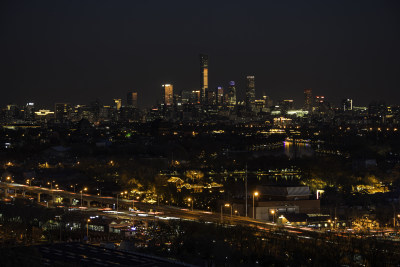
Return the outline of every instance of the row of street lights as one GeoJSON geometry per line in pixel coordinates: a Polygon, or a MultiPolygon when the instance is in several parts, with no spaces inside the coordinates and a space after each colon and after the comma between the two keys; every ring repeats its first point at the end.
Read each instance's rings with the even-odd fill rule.
{"type": "MultiPolygon", "coordinates": [[[[231,218],[233,215],[233,205],[229,204],[230,203],[226,203],[222,205],[221,206],[221,221],[223,221],[223,207],[230,207],[231,211],[231,218]]],[[[253,209],[252,216],[254,220],[255,218],[255,196],[256,198],[259,194],[259,192],[255,191],[253,194],[253,209]]],[[[187,199],[190,204],[189,203],[189,207],[190,205],[192,212],[194,208],[194,198],[189,197],[188,199],[187,199]]],[[[238,214],[238,212],[239,211],[235,210],[235,214],[238,214]]]]}
{"type": "MultiPolygon", "coordinates": [[[[252,218],[254,219],[256,218],[255,213],[255,197],[258,197],[259,193],[259,192],[256,191],[252,193],[253,203],[252,218]]],[[[230,207],[231,209],[231,218],[233,215],[233,207],[231,204],[227,203],[223,205],[221,205],[221,222],[223,219],[223,207],[230,207]]],[[[194,208],[194,198],[189,197],[188,200],[190,203],[191,209],[193,212],[194,208]]],[[[89,188],[85,187],[80,190],[81,198],[81,206],[83,202],[83,192],[89,190],[87,189],[89,188]]],[[[47,182],[48,186],[49,184],[52,192],[53,189],[53,183],[56,181],[50,181],[52,182],[47,182]]],[[[27,179],[26,183],[30,185],[31,187],[31,183],[34,178],[30,178],[32,179],[27,179]]],[[[116,209],[118,214],[118,208],[119,204],[118,198],[119,200],[119,194],[117,194],[117,205],[116,209]]],[[[76,186],[79,184],[75,184],[70,186],[74,190],[74,194],[76,191],[76,186]]],[[[125,191],[120,193],[122,197],[123,196],[129,192],[125,191]]],[[[271,210],[270,212],[275,218],[275,210],[271,210]]],[[[235,210],[235,214],[239,214],[237,210],[235,210]]],[[[58,188],[58,186],[56,183],[55,187],[58,188]]],[[[101,192],[97,195],[101,195],[101,192]]],[[[133,209],[134,207],[134,201],[133,203],[133,209]]],[[[273,223],[275,220],[273,219],[273,223]]]]}

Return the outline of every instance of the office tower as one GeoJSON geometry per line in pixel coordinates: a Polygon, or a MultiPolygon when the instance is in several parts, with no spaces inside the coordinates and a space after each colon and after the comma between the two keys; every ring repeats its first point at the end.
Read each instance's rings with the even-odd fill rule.
{"type": "Polygon", "coordinates": [[[345,99],[343,100],[342,101],[342,107],[343,111],[345,111],[352,110],[353,108],[353,100],[351,99],[345,99]]]}
{"type": "Polygon", "coordinates": [[[120,99],[114,99],[114,102],[116,110],[120,110],[122,106],[122,100],[120,99]]]}
{"type": "Polygon", "coordinates": [[[191,98],[192,92],[188,90],[184,90],[182,91],[181,92],[181,100],[183,105],[185,105],[191,103],[191,98]]]}
{"type": "Polygon", "coordinates": [[[102,105],[101,104],[99,100],[95,100],[90,103],[90,112],[92,113],[93,121],[95,122],[99,121],[100,115],[99,116],[100,112],[100,109],[102,105]]]}
{"type": "Polygon", "coordinates": [[[211,105],[215,105],[216,103],[216,94],[215,92],[211,90],[207,90],[206,93],[206,104],[211,105]]]}
{"type": "Polygon", "coordinates": [[[191,103],[194,104],[200,104],[201,98],[201,91],[199,90],[193,90],[191,94],[191,103]]]}
{"type": "Polygon", "coordinates": [[[162,85],[163,89],[162,91],[163,95],[163,103],[167,106],[172,106],[173,104],[173,85],[171,84],[164,84],[162,85]]]}
{"type": "Polygon", "coordinates": [[[255,77],[253,76],[247,76],[246,79],[246,97],[245,102],[247,111],[251,111],[254,110],[255,94],[255,77]]]}
{"type": "Polygon", "coordinates": [[[110,106],[101,106],[99,112],[99,119],[102,121],[107,121],[111,119],[112,117],[112,107],[110,106]]]}
{"type": "Polygon", "coordinates": [[[268,108],[272,106],[273,104],[273,102],[271,98],[269,97],[264,93],[263,95],[263,99],[265,103],[265,107],[268,108]]]}
{"type": "Polygon", "coordinates": [[[236,89],[234,80],[229,82],[228,93],[228,104],[231,106],[235,106],[237,102],[236,95],[236,89]]]}
{"type": "Polygon", "coordinates": [[[54,112],[50,111],[51,110],[47,110],[41,109],[43,110],[36,111],[34,112],[35,116],[35,120],[40,122],[45,123],[51,119],[55,118],[54,117],[54,112]]]}
{"type": "Polygon", "coordinates": [[[324,96],[316,96],[315,99],[315,103],[313,109],[313,111],[315,111],[321,114],[325,114],[331,110],[331,108],[330,103],[326,101],[324,96]]]}
{"type": "Polygon", "coordinates": [[[387,105],[386,106],[385,102],[378,101],[374,101],[369,104],[368,111],[369,116],[373,117],[377,117],[382,118],[382,122],[383,122],[388,110],[387,105]]]}
{"type": "Polygon", "coordinates": [[[200,85],[201,97],[201,101],[202,103],[206,102],[206,93],[208,89],[208,55],[200,54],[200,85]]]}
{"type": "Polygon", "coordinates": [[[128,92],[127,97],[127,106],[129,107],[138,108],[138,103],[137,99],[138,95],[137,92],[128,92]]]}
{"type": "Polygon", "coordinates": [[[30,102],[26,104],[24,111],[24,119],[28,121],[31,121],[35,119],[35,115],[34,110],[35,112],[35,107],[34,103],[30,102]]]}
{"type": "Polygon", "coordinates": [[[304,95],[305,99],[304,104],[304,109],[308,111],[311,111],[313,106],[312,95],[312,89],[310,88],[308,89],[304,89],[304,95]]]}
{"type": "Polygon", "coordinates": [[[55,117],[57,121],[60,121],[69,120],[72,112],[72,108],[71,104],[67,103],[56,103],[55,106],[55,117]]]}
{"type": "Polygon", "coordinates": [[[223,105],[224,103],[224,92],[223,87],[219,86],[216,89],[216,96],[217,104],[219,105],[223,105]]]}
{"type": "Polygon", "coordinates": [[[280,106],[282,112],[286,112],[293,109],[293,100],[284,100],[279,103],[279,107],[280,106]]]}
{"type": "Polygon", "coordinates": [[[316,96],[315,98],[315,102],[317,105],[317,106],[325,102],[325,100],[324,96],[316,96]]]}

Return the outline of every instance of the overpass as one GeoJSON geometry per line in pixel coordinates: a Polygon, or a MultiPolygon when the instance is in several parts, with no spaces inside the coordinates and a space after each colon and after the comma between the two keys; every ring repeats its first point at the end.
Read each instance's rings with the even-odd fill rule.
{"type": "Polygon", "coordinates": [[[36,194],[37,202],[40,203],[43,195],[51,196],[51,197],[54,204],[57,197],[61,197],[69,200],[70,204],[72,205],[74,199],[79,200],[82,207],[85,202],[87,207],[91,207],[92,202],[96,202],[102,205],[110,205],[117,204],[122,207],[131,207],[134,205],[134,201],[125,199],[116,198],[105,196],[101,196],[82,193],[78,193],[57,189],[53,189],[42,187],[25,185],[23,184],[0,182],[0,188],[2,188],[4,192],[4,197],[8,198],[9,196],[13,194],[17,195],[19,192],[23,197],[28,192],[32,194],[36,194]],[[10,190],[15,191],[10,194],[10,190]]]}
{"type": "MultiPolygon", "coordinates": [[[[94,201],[103,205],[117,205],[117,207],[121,209],[120,215],[116,214],[117,217],[122,215],[128,218],[134,214],[128,211],[129,208],[134,206],[142,211],[154,210],[150,212],[154,217],[158,216],[157,214],[188,220],[209,222],[216,223],[225,223],[233,225],[253,226],[260,228],[258,229],[271,230],[276,229],[277,225],[272,223],[256,220],[246,217],[239,216],[231,214],[230,216],[222,212],[222,206],[221,208],[221,212],[213,212],[198,210],[192,210],[166,205],[161,205],[145,203],[136,201],[105,196],[102,196],[71,192],[63,190],[55,189],[11,183],[0,182],[0,186],[4,191],[5,198],[10,195],[9,190],[14,190],[16,195],[18,191],[24,197],[26,192],[37,194],[37,200],[39,203],[42,195],[52,196],[53,200],[57,197],[62,197],[70,200],[70,204],[73,199],[82,199],[82,202],[86,202],[88,209],[94,201]]],[[[290,226],[280,226],[280,228],[284,228],[288,231],[300,233],[313,232],[319,232],[318,230],[312,229],[307,229],[290,226]]]]}

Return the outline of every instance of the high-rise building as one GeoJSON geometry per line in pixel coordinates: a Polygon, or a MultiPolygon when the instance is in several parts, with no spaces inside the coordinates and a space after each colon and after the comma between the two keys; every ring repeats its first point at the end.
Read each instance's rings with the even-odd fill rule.
{"type": "Polygon", "coordinates": [[[183,105],[190,104],[192,92],[188,90],[185,90],[181,91],[181,97],[182,103],[183,105]]]}
{"type": "Polygon", "coordinates": [[[24,119],[28,121],[34,120],[35,118],[35,107],[34,103],[30,102],[26,104],[24,111],[24,119]]]}
{"type": "Polygon", "coordinates": [[[342,107],[343,111],[353,110],[353,100],[351,99],[345,99],[343,100],[342,101],[342,107]]]}
{"type": "Polygon", "coordinates": [[[191,95],[191,103],[194,104],[200,104],[201,98],[201,91],[199,90],[192,90],[191,95]]]}
{"type": "Polygon", "coordinates": [[[316,96],[315,99],[315,103],[318,105],[325,102],[325,97],[323,96],[316,96]]]}
{"type": "Polygon", "coordinates": [[[245,99],[246,108],[248,111],[252,111],[254,110],[255,96],[255,77],[253,76],[247,76],[246,79],[246,101],[245,99]]]}
{"type": "Polygon", "coordinates": [[[215,91],[209,90],[207,90],[206,93],[206,103],[209,105],[215,105],[216,103],[216,95],[215,91]]]}
{"type": "Polygon", "coordinates": [[[138,108],[138,99],[137,101],[138,93],[136,92],[128,92],[127,97],[127,106],[135,108],[138,108]]]}
{"type": "Polygon", "coordinates": [[[116,110],[120,110],[122,106],[122,100],[120,99],[114,99],[114,102],[116,110]]]}
{"type": "Polygon", "coordinates": [[[201,98],[201,102],[204,103],[206,102],[206,92],[208,89],[208,55],[200,54],[200,84],[201,98]]]}
{"type": "Polygon", "coordinates": [[[231,106],[235,106],[237,102],[236,95],[236,89],[234,80],[229,82],[228,93],[228,104],[231,106]]]}
{"type": "Polygon", "coordinates": [[[71,104],[67,103],[56,103],[55,106],[55,117],[57,121],[60,121],[69,120],[72,112],[72,108],[71,104]]]}
{"type": "Polygon", "coordinates": [[[311,111],[313,106],[312,91],[312,89],[310,88],[306,89],[304,89],[304,95],[305,99],[304,104],[304,109],[308,111],[311,111]]]}
{"type": "Polygon", "coordinates": [[[281,101],[280,101],[279,105],[281,109],[281,111],[286,113],[288,111],[293,109],[293,100],[283,100],[281,101]]]}
{"type": "Polygon", "coordinates": [[[224,92],[223,87],[219,86],[216,88],[216,92],[217,104],[219,105],[223,105],[224,103],[224,92]]]}
{"type": "Polygon", "coordinates": [[[98,121],[99,119],[100,109],[102,105],[101,104],[99,100],[95,100],[90,103],[90,110],[93,115],[93,119],[94,121],[98,121]]]}
{"type": "Polygon", "coordinates": [[[164,105],[168,106],[172,106],[173,104],[173,85],[171,84],[164,84],[162,85],[163,89],[162,91],[163,95],[163,101],[164,105]]]}

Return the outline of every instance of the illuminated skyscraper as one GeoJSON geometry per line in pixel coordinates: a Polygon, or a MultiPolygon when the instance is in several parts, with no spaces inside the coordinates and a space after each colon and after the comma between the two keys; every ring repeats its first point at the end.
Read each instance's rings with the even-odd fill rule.
{"type": "Polygon", "coordinates": [[[206,93],[206,104],[211,105],[215,105],[216,103],[216,92],[211,90],[207,90],[206,93]]]}
{"type": "Polygon", "coordinates": [[[127,104],[129,107],[138,108],[138,104],[137,99],[138,95],[137,92],[129,92],[127,95],[127,104]]]}
{"type": "Polygon", "coordinates": [[[224,92],[223,87],[219,86],[216,89],[217,104],[219,105],[223,105],[224,103],[224,92]]]}
{"type": "Polygon", "coordinates": [[[310,111],[312,110],[313,103],[312,94],[312,89],[310,88],[308,89],[304,89],[304,98],[305,96],[304,108],[305,110],[310,111]]]}
{"type": "Polygon", "coordinates": [[[206,102],[206,92],[208,89],[208,55],[206,55],[200,54],[200,84],[201,98],[201,102],[204,103],[206,102]]]}
{"type": "Polygon", "coordinates": [[[228,104],[231,106],[235,106],[237,102],[236,97],[236,89],[234,80],[229,82],[228,93],[228,104]]]}
{"type": "Polygon", "coordinates": [[[122,100],[120,99],[114,99],[114,102],[116,110],[120,110],[122,106],[122,100]]]}
{"type": "Polygon", "coordinates": [[[191,96],[192,92],[188,90],[184,90],[181,92],[181,96],[182,104],[186,105],[187,104],[191,103],[190,100],[191,100],[191,96]]]}
{"type": "Polygon", "coordinates": [[[173,85],[171,84],[164,84],[162,85],[163,89],[162,91],[163,95],[163,101],[166,106],[172,106],[173,104],[173,85]]]}
{"type": "Polygon", "coordinates": [[[190,100],[191,104],[200,104],[201,96],[201,91],[199,90],[192,90],[191,101],[190,100]]]}
{"type": "Polygon", "coordinates": [[[250,111],[254,110],[255,96],[255,77],[253,76],[247,76],[246,79],[246,102],[245,100],[246,108],[249,112],[250,111]]]}
{"type": "Polygon", "coordinates": [[[62,121],[70,119],[70,117],[72,112],[72,108],[71,104],[67,103],[56,103],[55,106],[55,117],[57,121],[62,121]]]}
{"type": "Polygon", "coordinates": [[[35,107],[34,103],[30,102],[26,104],[24,111],[24,119],[27,120],[34,120],[35,111],[35,107]]]}
{"type": "Polygon", "coordinates": [[[342,107],[343,111],[353,110],[353,100],[351,99],[345,99],[343,100],[342,101],[342,107]]]}

